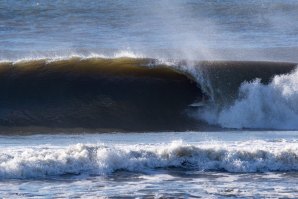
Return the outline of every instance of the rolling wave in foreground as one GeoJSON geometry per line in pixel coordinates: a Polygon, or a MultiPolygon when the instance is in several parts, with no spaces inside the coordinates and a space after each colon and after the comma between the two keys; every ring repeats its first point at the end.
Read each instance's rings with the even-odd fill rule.
{"type": "Polygon", "coordinates": [[[119,171],[150,172],[151,169],[174,168],[179,168],[188,170],[209,171],[246,172],[287,171],[298,171],[298,163],[297,142],[272,142],[253,140],[255,141],[244,141],[236,143],[226,142],[203,142],[196,144],[189,144],[177,141],[167,144],[144,145],[140,144],[136,145],[116,145],[94,144],[77,144],[61,148],[57,147],[28,147],[22,148],[8,147],[2,150],[0,154],[1,163],[0,168],[0,179],[23,178],[45,178],[57,176],[74,175],[107,175],[114,172],[119,171]],[[255,147],[251,148],[252,144],[255,147]]]}
{"type": "Polygon", "coordinates": [[[297,98],[295,63],[239,61],[198,61],[176,60],[162,60],[149,58],[123,57],[108,58],[104,57],[85,58],[81,57],[73,57],[66,59],[42,59],[14,61],[4,61],[0,63],[0,92],[6,94],[0,96],[0,119],[1,131],[6,132],[18,133],[26,131],[37,131],[41,132],[55,129],[71,131],[82,129],[108,131],[137,131],[198,130],[208,128],[208,124],[231,128],[297,129],[298,108],[294,105],[297,98]]]}

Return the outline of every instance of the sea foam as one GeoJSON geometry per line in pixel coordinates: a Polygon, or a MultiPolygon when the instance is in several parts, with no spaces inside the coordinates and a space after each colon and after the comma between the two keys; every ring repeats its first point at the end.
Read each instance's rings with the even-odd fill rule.
{"type": "Polygon", "coordinates": [[[171,143],[148,145],[143,144],[131,145],[81,144],[71,145],[64,147],[43,146],[27,147],[8,147],[1,150],[0,155],[0,179],[4,179],[19,178],[23,179],[30,178],[45,178],[53,176],[74,175],[106,175],[121,170],[136,172],[146,172],[152,169],[163,168],[170,168],[174,167],[189,170],[209,171],[246,172],[287,171],[298,171],[298,142],[274,142],[255,140],[256,141],[234,142],[205,142],[194,144],[188,144],[181,141],[175,141],[171,143]]]}

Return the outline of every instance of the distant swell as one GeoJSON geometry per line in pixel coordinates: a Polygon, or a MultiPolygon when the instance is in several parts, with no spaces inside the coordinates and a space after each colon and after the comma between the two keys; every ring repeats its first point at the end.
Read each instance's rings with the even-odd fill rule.
{"type": "MultiPolygon", "coordinates": [[[[229,61],[204,61],[198,62],[181,60],[171,61],[165,61],[147,58],[103,58],[97,57],[86,58],[75,57],[67,59],[56,60],[44,59],[0,63],[0,133],[17,132],[21,133],[35,131],[40,133],[48,130],[59,129],[65,131],[75,130],[73,129],[103,131],[140,131],[201,130],[207,127],[206,120],[209,124],[235,128],[284,128],[298,128],[292,125],[297,117],[297,109],[294,104],[296,92],[286,101],[279,103],[282,97],[282,92],[272,85],[271,80],[278,75],[287,74],[294,70],[296,65],[294,63],[229,61]],[[268,103],[268,111],[263,111],[267,106],[254,106],[253,103],[261,104],[263,99],[268,101],[275,98],[276,105],[285,105],[281,110],[270,110],[272,104],[268,103]],[[251,96],[255,87],[265,87],[261,90],[269,93],[265,96],[251,96]],[[279,117],[289,119],[284,123],[276,123],[279,117]],[[258,77],[259,81],[252,83],[242,83],[253,81],[258,77]],[[237,113],[241,113],[241,117],[233,118],[237,113]],[[257,118],[260,123],[248,118],[257,118]],[[253,115],[262,116],[263,118],[254,117],[253,115]],[[273,125],[270,125],[267,115],[273,125]],[[247,102],[242,101],[247,98],[247,102]],[[239,88],[241,93],[239,97],[239,88]]],[[[288,84],[289,80],[276,85],[288,84]]],[[[292,87],[298,84],[292,83],[292,87]]]]}
{"type": "Polygon", "coordinates": [[[23,178],[46,178],[55,176],[72,175],[105,175],[121,170],[139,172],[146,172],[158,168],[179,168],[188,170],[209,171],[248,172],[283,171],[298,171],[298,147],[297,142],[291,142],[287,143],[279,142],[251,141],[237,143],[202,143],[198,145],[191,145],[180,142],[174,142],[169,144],[157,145],[129,145],[121,146],[113,145],[109,146],[100,144],[94,145],[79,144],[68,146],[64,148],[46,147],[9,148],[1,149],[0,156],[0,179],[23,178]]]}

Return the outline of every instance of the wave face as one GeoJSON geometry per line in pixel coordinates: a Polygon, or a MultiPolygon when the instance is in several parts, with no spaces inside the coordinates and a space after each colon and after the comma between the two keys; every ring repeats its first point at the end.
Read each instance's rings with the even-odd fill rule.
{"type": "Polygon", "coordinates": [[[0,70],[0,112],[0,126],[5,127],[28,127],[33,126],[55,128],[83,128],[123,130],[156,130],[185,129],[189,126],[195,125],[195,120],[187,117],[185,112],[188,105],[194,101],[201,98],[201,93],[195,81],[185,74],[178,71],[157,63],[152,59],[117,58],[113,59],[95,58],[86,59],[72,58],[73,59],[52,61],[46,60],[41,60],[0,63],[0,70]]]}
{"type": "Polygon", "coordinates": [[[74,175],[106,175],[121,170],[143,172],[147,172],[151,169],[166,168],[179,168],[188,170],[209,171],[248,172],[283,171],[298,171],[298,152],[297,142],[269,142],[256,140],[236,143],[215,143],[205,142],[195,145],[186,144],[179,141],[173,142],[169,144],[153,145],[111,145],[109,146],[101,144],[82,144],[72,145],[62,148],[37,146],[29,148],[12,148],[8,147],[1,150],[0,155],[1,164],[0,167],[0,179],[20,178],[24,179],[29,178],[46,178],[55,176],[74,175]],[[255,147],[251,148],[252,144],[255,147]]]}

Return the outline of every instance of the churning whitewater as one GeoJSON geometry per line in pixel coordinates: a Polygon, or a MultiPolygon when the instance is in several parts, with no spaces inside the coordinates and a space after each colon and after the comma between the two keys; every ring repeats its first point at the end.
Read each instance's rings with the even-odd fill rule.
{"type": "Polygon", "coordinates": [[[41,178],[62,177],[65,175],[105,175],[122,170],[134,172],[150,172],[151,169],[166,168],[177,168],[204,171],[252,172],[281,171],[298,171],[298,145],[297,141],[288,142],[282,141],[276,142],[271,142],[259,140],[254,141],[230,142],[203,142],[196,144],[189,144],[178,141],[166,144],[145,145],[140,144],[136,145],[119,145],[93,144],[78,144],[65,147],[59,147],[41,146],[20,148],[10,147],[1,150],[0,155],[0,179],[20,178],[24,179],[31,178],[41,178]],[[250,148],[253,144],[254,148],[250,148]]]}
{"type": "Polygon", "coordinates": [[[240,87],[238,97],[230,106],[222,108],[219,112],[214,115],[212,115],[212,109],[210,112],[211,114],[205,113],[207,121],[218,124],[223,127],[232,128],[244,128],[277,129],[289,129],[294,130],[298,129],[298,108],[297,104],[298,98],[298,90],[297,86],[298,82],[298,69],[289,74],[281,75],[276,75],[268,85],[262,84],[260,79],[258,78],[250,82],[243,82],[240,87]]]}

